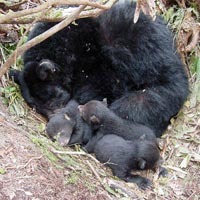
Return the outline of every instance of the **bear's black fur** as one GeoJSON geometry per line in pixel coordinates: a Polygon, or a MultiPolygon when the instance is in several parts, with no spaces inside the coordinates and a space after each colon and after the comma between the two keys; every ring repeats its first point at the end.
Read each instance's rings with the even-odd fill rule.
{"type": "MultiPolygon", "coordinates": [[[[108,108],[106,107],[105,102],[101,102],[96,100],[91,100],[93,101],[90,101],[84,105],[80,105],[78,106],[80,114],[82,117],[91,128],[93,131],[93,133],[97,133],[101,135],[112,134],[122,137],[127,140],[131,140],[133,141],[137,139],[142,139],[150,141],[156,144],[157,144],[157,139],[153,131],[149,128],[143,125],[131,122],[123,119],[119,117],[113,112],[108,108]]],[[[91,140],[87,145],[91,145],[89,144],[92,143],[92,138],[91,140]]]]}
{"type": "Polygon", "coordinates": [[[45,116],[49,118],[56,109],[63,108],[67,104],[71,97],[68,91],[62,86],[62,82],[59,79],[61,75],[60,68],[53,62],[46,59],[42,59],[39,63],[33,61],[28,63],[27,64],[22,72],[20,72],[17,70],[10,70],[10,76],[13,77],[15,82],[19,84],[22,92],[22,95],[28,104],[33,107],[39,112],[45,116]],[[30,80],[26,82],[26,76],[30,80]],[[32,91],[34,91],[34,96],[32,92],[32,91]],[[31,82],[31,87],[29,86],[31,82]]]}
{"type": "Polygon", "coordinates": [[[133,182],[143,189],[144,189],[150,185],[150,181],[147,179],[137,175],[131,175],[130,173],[132,169],[139,170],[150,169],[155,170],[155,167],[159,167],[160,173],[159,175],[165,176],[167,174],[167,170],[160,166],[160,160],[159,150],[158,146],[157,139],[153,131],[149,128],[139,124],[129,122],[129,121],[122,119],[106,107],[105,101],[101,102],[99,101],[93,100],[83,105],[78,106],[80,114],[93,131],[92,136],[88,143],[84,146],[85,150],[89,153],[94,153],[99,161],[107,164],[112,170],[115,175],[124,180],[129,182],[133,182]]]}
{"type": "MultiPolygon", "coordinates": [[[[159,166],[160,162],[160,157],[159,150],[156,144],[150,141],[140,139],[132,141],[124,140],[123,138],[113,134],[110,134],[100,137],[96,135],[99,138],[95,140],[96,142],[93,147],[93,151],[96,157],[100,162],[104,163],[111,168],[114,175],[125,181],[130,182],[136,183],[141,189],[145,189],[151,185],[151,181],[149,179],[142,177],[138,175],[132,175],[130,170],[144,170],[148,169],[155,170],[159,166]]],[[[87,146],[86,149],[87,151],[87,146]]]]}
{"type": "Polygon", "coordinates": [[[49,137],[53,139],[57,139],[59,143],[63,146],[71,145],[76,144],[80,144],[84,145],[88,142],[91,137],[92,133],[90,127],[83,120],[79,115],[78,104],[75,100],[70,100],[66,107],[63,108],[58,110],[58,111],[51,115],[49,120],[47,124],[46,131],[49,137]]]}
{"type": "MultiPolygon", "coordinates": [[[[147,16],[141,13],[138,22],[134,25],[133,20],[135,5],[131,0],[124,3],[116,3],[112,8],[96,18],[89,18],[76,20],[76,24],[72,24],[62,30],[43,42],[26,51],[24,55],[24,70],[20,72],[15,71],[14,75],[16,79],[20,79],[18,83],[25,83],[20,85],[24,98],[27,99],[26,94],[31,100],[31,106],[35,106],[37,111],[48,117],[55,109],[64,107],[71,97],[77,100],[80,104],[84,104],[90,100],[101,100],[104,98],[108,98],[109,108],[119,116],[130,121],[140,123],[151,128],[159,138],[169,123],[171,117],[177,114],[184,102],[188,94],[188,81],[183,66],[174,46],[172,34],[159,16],[154,22],[147,16]],[[49,71],[49,66],[55,68],[56,70],[49,71]],[[55,75],[55,77],[47,74],[49,73],[55,75]]],[[[38,23],[29,34],[29,40],[52,27],[56,23],[38,23]]]]}

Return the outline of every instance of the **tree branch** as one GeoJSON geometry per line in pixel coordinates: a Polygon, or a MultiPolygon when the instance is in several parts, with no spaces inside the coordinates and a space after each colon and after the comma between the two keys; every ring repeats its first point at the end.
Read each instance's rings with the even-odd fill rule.
{"type": "MultiPolygon", "coordinates": [[[[30,15],[28,15],[24,17],[7,19],[2,23],[7,24],[27,24],[32,23],[35,19],[39,19],[36,21],[41,22],[58,22],[63,20],[69,16],[71,15],[71,13],[77,8],[69,8],[65,9],[61,8],[51,8],[46,14],[41,16],[41,14],[40,12],[30,15]]],[[[101,14],[104,10],[96,8],[97,9],[91,9],[85,10],[82,12],[80,14],[77,18],[77,19],[82,18],[92,17],[96,17],[101,14]]]]}
{"type": "Polygon", "coordinates": [[[87,0],[50,0],[34,8],[29,9],[16,12],[10,12],[5,15],[1,16],[0,20],[0,24],[5,23],[10,20],[13,19],[30,15],[40,12],[44,11],[44,10],[54,6],[63,5],[82,5],[89,6],[101,9],[108,9],[108,7],[104,5],[102,5],[98,3],[87,0]]]}

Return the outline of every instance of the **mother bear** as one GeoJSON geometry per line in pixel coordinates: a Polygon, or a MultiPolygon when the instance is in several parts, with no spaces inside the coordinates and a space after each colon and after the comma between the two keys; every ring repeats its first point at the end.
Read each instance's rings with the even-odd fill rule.
{"type": "MultiPolygon", "coordinates": [[[[56,109],[65,107],[70,99],[76,99],[78,103],[83,104],[93,99],[100,100],[107,97],[109,108],[122,118],[148,126],[154,131],[157,137],[161,136],[163,132],[167,127],[172,116],[176,115],[179,110],[182,106],[188,94],[188,80],[181,61],[177,53],[173,40],[173,36],[161,18],[157,17],[155,21],[141,13],[138,22],[134,24],[133,19],[136,4],[131,1],[127,1],[124,3],[116,3],[112,8],[96,18],[80,19],[49,38],[43,42],[29,49],[24,55],[24,67],[23,71],[13,71],[14,80],[19,83],[23,96],[27,102],[39,112],[48,118],[56,109]]],[[[52,27],[56,23],[38,23],[31,31],[28,38],[29,40],[42,33],[52,27]]]]}

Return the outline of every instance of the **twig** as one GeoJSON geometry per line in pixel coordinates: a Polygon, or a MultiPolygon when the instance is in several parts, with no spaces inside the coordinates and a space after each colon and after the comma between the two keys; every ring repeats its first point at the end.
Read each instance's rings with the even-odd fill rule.
{"type": "Polygon", "coordinates": [[[94,175],[95,175],[97,179],[105,190],[106,191],[108,192],[108,197],[110,200],[114,199],[110,197],[112,196],[109,195],[110,190],[109,192],[108,187],[110,186],[108,186],[104,183],[99,175],[90,162],[88,160],[86,161],[89,167],[92,171],[94,175]]]}
{"type": "Polygon", "coordinates": [[[175,0],[180,8],[186,8],[186,6],[184,0],[181,0],[181,3],[180,0],[175,0]]]}
{"type": "Polygon", "coordinates": [[[7,2],[3,1],[2,3],[2,1],[0,2],[4,5],[2,6],[4,10],[8,10],[9,9],[14,10],[18,9],[21,5],[27,2],[27,0],[23,0],[23,1],[16,2],[12,2],[7,1],[7,2]],[[12,4],[10,5],[9,6],[10,3],[12,4]],[[6,3],[8,2],[8,4],[6,3]]]}
{"type": "MultiPolygon", "coordinates": [[[[18,43],[16,47],[16,49],[20,48],[18,47],[21,46],[23,42],[23,38],[29,31],[31,27],[34,23],[36,23],[40,16],[42,16],[44,14],[45,15],[47,11],[46,9],[45,11],[42,15],[42,13],[39,14],[41,15],[34,19],[34,21],[30,24],[29,24],[28,28],[26,30],[21,37],[21,38],[18,43]]],[[[15,54],[14,57],[14,63],[16,63],[17,57],[17,53],[16,55],[17,52],[17,50],[15,54]]]]}
{"type": "Polygon", "coordinates": [[[28,166],[28,165],[31,161],[40,159],[44,156],[42,155],[38,157],[34,157],[29,160],[26,164],[18,166],[10,166],[6,167],[6,170],[13,169],[22,169],[28,166]]]}
{"type": "MultiPolygon", "coordinates": [[[[198,196],[197,191],[195,191],[186,199],[189,200],[195,199],[194,195],[196,195],[197,194],[198,196]]],[[[198,198],[198,197],[197,196],[197,198],[198,198]]]]}
{"type": "Polygon", "coordinates": [[[86,161],[88,165],[92,171],[93,173],[96,177],[103,187],[104,188],[105,188],[104,184],[102,180],[97,172],[88,160],[86,161]]]}
{"type": "MultiPolygon", "coordinates": [[[[44,14],[36,21],[45,22],[58,22],[63,20],[69,16],[76,8],[72,7],[67,8],[55,7],[57,8],[49,7],[49,11],[44,16],[44,14]]],[[[78,17],[77,15],[77,19],[82,18],[92,17],[96,17],[100,15],[101,13],[107,9],[108,9],[118,0],[107,0],[107,2],[104,2],[104,6],[106,6],[106,9],[101,9],[97,8],[87,9],[80,13],[78,17]]],[[[34,14],[32,13],[29,15],[24,16],[26,17],[21,17],[15,18],[15,17],[7,19],[3,22],[9,24],[27,24],[32,23],[37,17],[38,19],[38,15],[41,15],[41,12],[38,12],[34,14]]]]}
{"type": "MultiPolygon", "coordinates": [[[[69,169],[73,171],[81,171],[82,169],[80,167],[76,166],[75,168],[71,166],[67,165],[68,166],[64,165],[63,167],[69,169]]],[[[61,162],[66,163],[66,160],[59,156],[60,155],[54,152],[50,149],[48,150],[55,155],[61,162]]]]}
{"type": "Polygon", "coordinates": [[[89,154],[84,152],[79,152],[65,151],[59,151],[52,149],[51,151],[54,153],[59,154],[74,155],[83,155],[88,157],[95,161],[96,163],[100,163],[96,158],[89,154]]]}
{"type": "Polygon", "coordinates": [[[181,168],[180,170],[180,168],[167,165],[166,167],[165,165],[166,168],[171,169],[175,171],[177,171],[184,174],[187,174],[187,172],[182,170],[181,168]]]}
{"type": "Polygon", "coordinates": [[[186,51],[189,52],[191,52],[195,47],[197,45],[199,41],[200,26],[200,22],[199,25],[199,26],[194,27],[192,33],[192,39],[188,46],[186,47],[186,51]]]}
{"type": "Polygon", "coordinates": [[[17,169],[22,169],[28,166],[30,162],[34,160],[38,160],[42,158],[44,156],[42,155],[38,157],[34,157],[29,160],[25,165],[18,166],[17,169]]]}
{"type": "Polygon", "coordinates": [[[142,9],[143,13],[148,14],[152,17],[153,20],[155,20],[156,16],[156,9],[155,0],[138,0],[137,2],[135,11],[134,16],[133,22],[136,23],[138,21],[140,12],[142,9]]]}
{"type": "Polygon", "coordinates": [[[71,14],[68,18],[57,24],[48,30],[34,38],[30,40],[26,43],[15,50],[7,60],[2,66],[0,69],[0,79],[4,75],[9,68],[12,63],[14,62],[14,58],[22,54],[28,49],[37,44],[43,41],[52,35],[59,31],[65,27],[73,21],[74,21],[79,14],[79,13],[87,6],[83,5],[77,8],[74,13],[71,14]]]}
{"type": "MultiPolygon", "coordinates": [[[[47,122],[46,117],[45,119],[42,115],[38,115],[38,113],[34,112],[29,113],[35,118],[40,121],[40,122],[45,123],[47,122]]],[[[31,110],[33,111],[32,108],[31,110]]]]}
{"type": "Polygon", "coordinates": [[[15,12],[10,12],[7,14],[3,16],[1,16],[0,20],[0,24],[3,23],[7,22],[7,21],[12,19],[15,18],[24,17],[24,16],[40,12],[44,11],[45,9],[49,9],[51,7],[59,5],[82,5],[95,7],[101,9],[108,9],[109,7],[102,5],[98,3],[87,0],[50,0],[42,4],[41,5],[34,8],[21,11],[15,12]]]}
{"type": "Polygon", "coordinates": [[[87,162],[86,160],[87,164],[92,171],[94,175],[95,175],[97,179],[105,190],[109,193],[108,194],[109,199],[112,199],[109,195],[110,190],[109,192],[108,188],[109,186],[104,183],[99,175],[90,162],[87,160],[87,162]]]}
{"type": "MultiPolygon", "coordinates": [[[[4,64],[2,63],[6,61],[6,57],[3,50],[1,46],[0,47],[0,53],[2,61],[1,59],[0,64],[1,65],[2,65],[4,64]]],[[[6,80],[5,82],[6,78],[4,77],[3,76],[0,80],[1,83],[3,87],[6,87],[6,82],[5,84],[6,80]]]]}
{"type": "MultiPolygon", "coordinates": [[[[59,9],[51,8],[51,9],[46,15],[42,15],[42,17],[37,21],[42,22],[58,22],[63,20],[69,16],[76,8],[70,8],[66,9],[60,8],[59,9]]],[[[7,21],[6,22],[6,23],[11,24],[28,24],[33,22],[38,15],[38,13],[35,14],[27,16],[24,18],[19,18],[17,19],[13,18],[7,21]]],[[[80,14],[76,19],[91,17],[96,17],[100,15],[104,10],[96,8],[97,9],[86,10],[81,13],[80,14]]]]}

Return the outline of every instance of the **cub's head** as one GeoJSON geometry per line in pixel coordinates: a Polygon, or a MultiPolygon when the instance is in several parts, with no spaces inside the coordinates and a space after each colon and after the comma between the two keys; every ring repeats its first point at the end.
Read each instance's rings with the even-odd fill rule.
{"type": "Polygon", "coordinates": [[[48,123],[47,124],[46,131],[49,137],[53,140],[57,140],[62,146],[66,146],[68,145],[72,135],[74,127],[75,127],[75,121],[69,117],[67,113],[60,113],[58,112],[50,118],[48,123]]]}
{"type": "Polygon", "coordinates": [[[38,65],[37,65],[36,69],[36,73],[38,78],[43,81],[48,81],[57,79],[60,75],[61,71],[60,73],[60,68],[57,64],[50,60],[46,59],[42,59],[38,65]]]}
{"type": "Polygon", "coordinates": [[[107,107],[107,102],[105,98],[103,101],[99,101],[95,100],[90,101],[84,105],[79,105],[78,108],[81,116],[86,122],[87,123],[94,129],[96,129],[103,124],[104,117],[106,116],[107,111],[109,111],[109,109],[107,107]]]}

